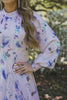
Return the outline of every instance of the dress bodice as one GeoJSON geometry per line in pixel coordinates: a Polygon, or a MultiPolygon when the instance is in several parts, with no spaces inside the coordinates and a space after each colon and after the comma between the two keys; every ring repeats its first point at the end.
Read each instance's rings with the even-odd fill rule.
{"type": "Polygon", "coordinates": [[[7,63],[9,60],[11,62],[12,60],[12,64],[16,62],[20,62],[18,61],[23,62],[29,61],[28,60],[28,46],[25,42],[24,39],[25,35],[25,31],[23,27],[21,25],[21,20],[22,20],[20,16],[18,15],[17,10],[16,10],[12,12],[8,13],[3,9],[0,11],[0,17],[1,15],[0,20],[0,63],[7,63]]]}

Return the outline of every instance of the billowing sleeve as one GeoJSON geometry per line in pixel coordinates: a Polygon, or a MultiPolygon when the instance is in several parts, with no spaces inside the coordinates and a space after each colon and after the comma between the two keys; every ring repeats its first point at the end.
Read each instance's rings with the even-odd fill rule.
{"type": "Polygon", "coordinates": [[[42,17],[34,11],[33,10],[34,14],[34,17],[33,15],[34,19],[33,22],[35,26],[36,31],[35,34],[36,37],[39,43],[40,48],[39,48],[41,52],[34,60],[32,64],[32,67],[34,72],[43,67],[46,67],[50,69],[53,69],[55,65],[56,64],[60,49],[60,41],[55,33],[52,29],[42,17]]]}

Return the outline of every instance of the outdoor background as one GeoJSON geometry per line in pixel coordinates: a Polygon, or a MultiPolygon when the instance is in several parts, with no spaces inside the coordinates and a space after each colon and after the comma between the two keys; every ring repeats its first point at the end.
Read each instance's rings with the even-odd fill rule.
{"type": "MultiPolygon", "coordinates": [[[[37,83],[38,93],[39,91],[40,100],[67,100],[67,0],[29,0],[29,4],[30,8],[38,13],[50,26],[55,32],[61,43],[61,45],[60,52],[58,57],[57,62],[54,69],[51,70],[47,68],[42,68],[34,73],[36,82],[37,83]]],[[[29,47],[28,49],[29,53],[29,61],[32,65],[33,60],[37,57],[40,52],[40,50],[39,49],[35,50],[33,50],[33,49],[29,47]]]]}

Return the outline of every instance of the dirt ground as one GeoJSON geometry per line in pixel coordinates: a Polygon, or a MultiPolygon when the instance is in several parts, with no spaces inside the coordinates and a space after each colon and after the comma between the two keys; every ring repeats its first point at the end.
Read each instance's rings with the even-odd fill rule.
{"type": "Polygon", "coordinates": [[[50,71],[49,69],[45,69],[43,73],[39,72],[41,71],[39,70],[36,72],[34,74],[37,85],[38,90],[40,98],[40,100],[67,100],[67,69],[54,71],[50,71]]]}

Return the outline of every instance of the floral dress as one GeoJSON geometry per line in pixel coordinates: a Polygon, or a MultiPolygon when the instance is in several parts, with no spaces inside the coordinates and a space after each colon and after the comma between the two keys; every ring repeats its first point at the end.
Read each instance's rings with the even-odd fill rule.
{"type": "MultiPolygon", "coordinates": [[[[14,64],[17,62],[28,62],[28,45],[25,43],[24,38],[26,33],[24,29],[21,25],[21,20],[22,20],[20,16],[18,15],[17,10],[13,11],[14,12],[7,13],[4,9],[0,10],[0,100],[40,100],[37,88],[36,83],[34,76],[35,75],[31,72],[25,73],[24,74],[20,76],[19,74],[14,72],[14,64]]],[[[39,42],[41,52],[35,59],[32,64],[32,69],[33,67],[34,72],[38,70],[39,68],[43,67],[54,68],[55,64],[57,60],[60,49],[60,42],[55,33],[54,32],[45,21],[45,20],[42,19],[40,15],[39,15],[34,11],[33,10],[34,14],[34,20],[37,19],[37,21],[33,21],[36,29],[35,35],[39,42]],[[39,24],[40,22],[40,26],[39,24]]]]}

